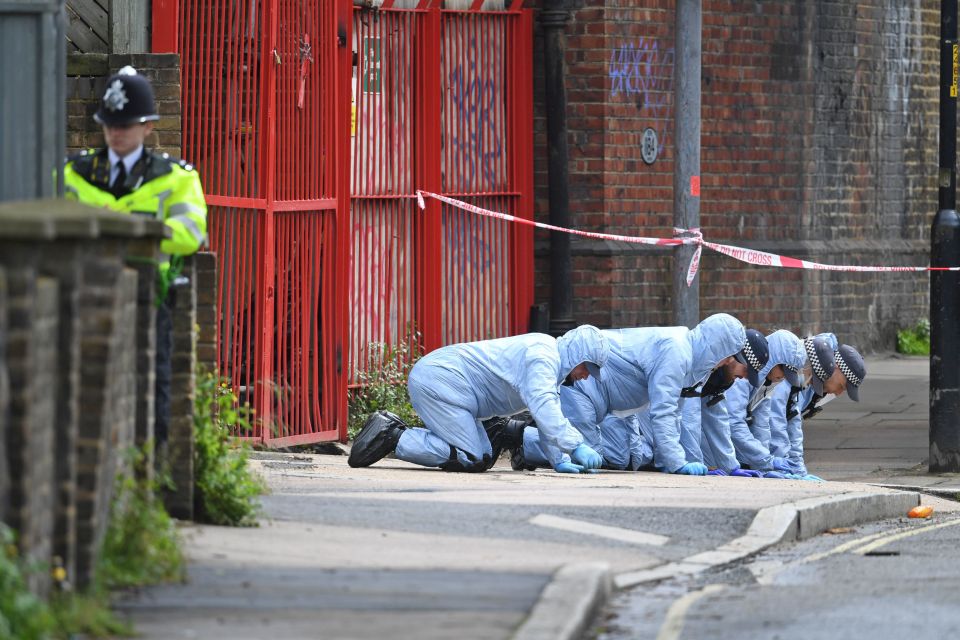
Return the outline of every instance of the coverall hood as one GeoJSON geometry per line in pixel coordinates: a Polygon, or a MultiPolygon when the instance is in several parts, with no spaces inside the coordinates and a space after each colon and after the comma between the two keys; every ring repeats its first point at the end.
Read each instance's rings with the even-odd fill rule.
{"type": "Polygon", "coordinates": [[[805,365],[807,358],[803,343],[795,334],[786,330],[778,330],[767,336],[767,342],[769,346],[769,360],[766,366],[760,372],[761,383],[775,366],[782,364],[786,382],[791,386],[803,387],[803,380],[801,372],[805,365]]]}
{"type": "Polygon", "coordinates": [[[591,325],[582,325],[567,332],[556,341],[560,357],[560,382],[566,379],[573,369],[581,363],[585,363],[590,374],[598,380],[600,379],[600,369],[607,361],[610,351],[610,345],[606,338],[599,329],[591,325]]]}
{"type": "Polygon", "coordinates": [[[692,348],[693,360],[690,373],[693,379],[691,384],[695,384],[705,380],[718,363],[727,358],[736,354],[743,349],[746,342],[746,334],[745,329],[739,320],[728,314],[722,313],[711,315],[702,321],[687,334],[692,348]]]}

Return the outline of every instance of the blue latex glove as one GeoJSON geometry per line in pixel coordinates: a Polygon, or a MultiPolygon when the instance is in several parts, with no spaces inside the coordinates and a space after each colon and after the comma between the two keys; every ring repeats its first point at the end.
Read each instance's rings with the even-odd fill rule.
{"type": "Polygon", "coordinates": [[[554,468],[555,471],[559,473],[580,473],[584,471],[584,467],[570,462],[559,462],[554,468]]]}
{"type": "Polygon", "coordinates": [[[740,468],[738,468],[731,471],[729,475],[732,476],[741,477],[760,478],[764,476],[761,472],[753,470],[747,470],[740,468]]]}
{"type": "Polygon", "coordinates": [[[718,468],[717,469],[709,470],[706,475],[713,476],[725,476],[729,475],[723,470],[718,468]]]}
{"type": "Polygon", "coordinates": [[[675,472],[679,474],[702,476],[707,474],[708,472],[707,466],[699,462],[688,462],[675,472]]]}
{"type": "Polygon", "coordinates": [[[804,479],[804,476],[798,474],[790,473],[785,473],[782,475],[784,475],[786,479],[796,480],[800,480],[804,479]]]}
{"type": "Polygon", "coordinates": [[[809,481],[824,482],[826,481],[815,475],[811,474],[807,474],[801,477],[801,479],[809,481]]]}
{"type": "Polygon", "coordinates": [[[781,457],[773,457],[772,466],[775,471],[786,473],[794,473],[797,471],[794,466],[789,460],[781,457]]]}
{"type": "Polygon", "coordinates": [[[602,456],[586,444],[580,444],[572,451],[570,455],[572,462],[587,469],[599,469],[603,461],[602,456]]]}
{"type": "Polygon", "coordinates": [[[768,471],[763,474],[763,478],[784,479],[788,479],[786,474],[782,472],[776,471],[768,471]]]}

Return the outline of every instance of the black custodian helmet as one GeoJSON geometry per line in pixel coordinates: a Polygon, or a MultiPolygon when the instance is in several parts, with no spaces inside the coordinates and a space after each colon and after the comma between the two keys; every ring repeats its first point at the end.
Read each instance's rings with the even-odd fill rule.
{"type": "Polygon", "coordinates": [[[107,85],[98,110],[94,115],[95,122],[108,126],[129,125],[159,120],[159,116],[156,112],[153,89],[150,83],[144,76],[138,75],[133,67],[125,66],[107,80],[107,85]]]}

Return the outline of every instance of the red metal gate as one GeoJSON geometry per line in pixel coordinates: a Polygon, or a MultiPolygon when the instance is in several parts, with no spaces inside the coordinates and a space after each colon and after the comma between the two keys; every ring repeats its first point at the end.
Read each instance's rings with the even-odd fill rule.
{"type": "Polygon", "coordinates": [[[509,8],[478,0],[459,9],[423,2],[410,8],[354,7],[342,0],[184,0],[171,12],[172,0],[154,0],[154,50],[164,50],[178,33],[183,93],[183,154],[199,166],[210,207],[210,242],[220,261],[221,370],[258,411],[254,438],[275,446],[346,438],[347,383],[366,365],[370,343],[394,344],[418,332],[426,351],[450,343],[525,332],[532,295],[532,232],[428,202],[425,212],[416,208],[416,189],[439,192],[519,216],[532,218],[532,21],[516,0],[509,8]]]}
{"type": "Polygon", "coordinates": [[[351,381],[368,362],[367,351],[372,342],[392,344],[418,330],[427,351],[444,344],[503,336],[526,331],[532,295],[532,233],[501,222],[484,219],[428,200],[425,212],[416,208],[416,188],[448,194],[476,204],[525,217],[532,217],[532,16],[515,2],[509,8],[478,0],[459,9],[421,3],[416,10],[355,7],[353,29],[357,63],[352,86],[356,126],[353,136],[351,203],[354,248],[352,268],[351,381]]]}

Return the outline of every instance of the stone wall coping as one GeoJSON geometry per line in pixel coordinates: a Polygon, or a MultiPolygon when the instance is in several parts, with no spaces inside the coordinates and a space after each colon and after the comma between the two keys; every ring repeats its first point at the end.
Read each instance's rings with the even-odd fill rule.
{"type": "Polygon", "coordinates": [[[102,237],[159,238],[170,237],[170,232],[161,221],[146,216],[120,213],[93,207],[71,201],[55,199],[36,200],[0,203],[0,240],[19,240],[48,241],[70,239],[93,239],[102,237]]]}

